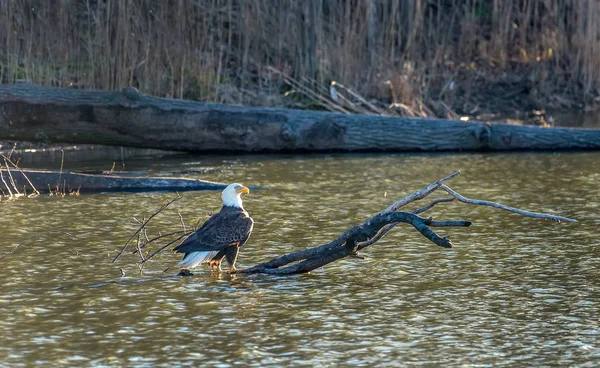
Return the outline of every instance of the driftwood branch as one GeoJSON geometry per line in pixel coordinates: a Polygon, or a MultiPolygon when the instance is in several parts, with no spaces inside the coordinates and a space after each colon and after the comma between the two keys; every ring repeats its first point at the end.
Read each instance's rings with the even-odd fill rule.
{"type": "Polygon", "coordinates": [[[345,257],[355,255],[359,250],[363,249],[379,240],[396,225],[401,222],[409,223],[425,237],[438,246],[448,248],[452,247],[452,243],[446,238],[439,237],[430,227],[468,226],[472,223],[468,221],[436,221],[419,217],[415,213],[422,213],[441,203],[446,203],[456,199],[462,202],[472,204],[490,206],[527,216],[550,219],[557,221],[576,222],[576,220],[560,216],[555,216],[526,211],[488,201],[472,200],[464,197],[444,184],[446,182],[459,175],[460,171],[437,181],[418,191],[396,202],[369,220],[345,232],[329,244],[281,256],[253,267],[236,271],[238,273],[260,273],[286,275],[308,272],[345,257]],[[454,197],[437,199],[425,206],[410,213],[402,212],[393,212],[412,202],[423,199],[441,187],[454,197]],[[288,265],[295,262],[299,263],[288,265]]]}
{"type": "Polygon", "coordinates": [[[310,272],[315,269],[326,265],[342,258],[356,254],[358,250],[366,247],[365,243],[359,244],[374,238],[385,225],[402,222],[410,224],[426,238],[440,247],[451,248],[452,244],[448,238],[441,237],[432,230],[430,226],[470,226],[470,221],[434,221],[430,218],[426,219],[407,212],[392,212],[384,214],[378,214],[366,222],[347,231],[329,244],[289,254],[250,268],[239,270],[232,272],[244,274],[262,273],[280,275],[287,275],[310,272]],[[302,261],[292,265],[284,267],[283,266],[302,259],[302,261]]]}
{"type": "Polygon", "coordinates": [[[447,186],[442,184],[441,189],[446,191],[458,200],[464,203],[479,205],[488,206],[519,214],[525,216],[538,218],[549,219],[558,222],[564,221],[565,222],[577,222],[577,220],[565,217],[527,211],[504,205],[488,201],[483,200],[479,200],[469,199],[461,195],[447,186]]]}
{"type": "MultiPolygon", "coordinates": [[[[344,232],[337,238],[326,244],[283,255],[249,268],[232,271],[237,274],[254,274],[259,273],[277,275],[289,275],[309,272],[345,257],[361,257],[357,252],[373,244],[379,240],[396,225],[402,223],[410,224],[429,241],[443,248],[452,248],[452,243],[448,238],[439,236],[432,228],[439,227],[467,227],[471,225],[471,221],[459,220],[435,220],[431,217],[425,218],[417,215],[431,209],[437,205],[455,200],[470,204],[490,206],[526,216],[549,219],[557,221],[572,222],[578,221],[566,217],[543,214],[522,210],[488,201],[468,199],[448,187],[445,183],[458,176],[461,172],[456,172],[431,184],[401,199],[366,221],[344,232]],[[442,198],[434,199],[428,204],[411,212],[402,212],[398,210],[411,203],[425,198],[438,189],[442,189],[451,195],[451,198],[442,198]]],[[[180,241],[188,234],[184,233],[160,248],[142,260],[143,265],[161,251],[180,241]]],[[[149,220],[165,208],[161,209],[153,215],[133,234],[132,238],[147,224],[149,220]]],[[[175,235],[181,232],[174,232],[166,235],[175,235]]],[[[139,246],[136,252],[142,251],[139,246]]]]}
{"type": "Polygon", "coordinates": [[[210,104],[189,101],[155,98],[143,95],[131,87],[118,92],[53,88],[24,84],[12,85],[0,85],[0,139],[35,141],[116,145],[133,147],[202,152],[221,151],[250,152],[386,151],[444,151],[517,150],[600,149],[600,129],[551,128],[500,123],[468,122],[453,120],[395,117],[376,115],[362,115],[315,111],[265,108],[210,104]]]}
{"type": "MultiPolygon", "coordinates": [[[[400,222],[388,224],[381,228],[379,232],[372,238],[364,242],[361,242],[358,246],[359,250],[364,248],[374,243],[380,239],[388,232],[394,228],[400,222]]],[[[455,198],[440,198],[433,201],[427,205],[411,212],[413,214],[419,214],[428,211],[436,205],[440,203],[446,203],[455,200],[455,198]]],[[[452,221],[448,221],[446,226],[461,226],[459,225],[454,225],[452,221]]]]}
{"type": "Polygon", "coordinates": [[[227,184],[212,182],[204,180],[173,177],[156,177],[140,176],[136,173],[122,172],[115,173],[111,172],[90,173],[86,172],[19,169],[15,166],[16,171],[11,174],[16,187],[27,189],[39,194],[36,188],[42,191],[54,192],[76,190],[83,193],[100,192],[132,192],[169,191],[221,190],[225,188],[227,184]]]}

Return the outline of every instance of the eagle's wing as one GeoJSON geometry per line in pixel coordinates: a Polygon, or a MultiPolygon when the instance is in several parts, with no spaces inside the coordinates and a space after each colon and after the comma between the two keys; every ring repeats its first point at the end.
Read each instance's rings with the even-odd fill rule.
{"type": "Polygon", "coordinates": [[[172,250],[177,253],[206,252],[219,251],[223,250],[232,245],[240,246],[248,240],[253,227],[253,220],[244,212],[241,211],[237,212],[230,212],[224,213],[220,212],[214,215],[202,225],[203,226],[194,232],[179,245],[172,250]]]}

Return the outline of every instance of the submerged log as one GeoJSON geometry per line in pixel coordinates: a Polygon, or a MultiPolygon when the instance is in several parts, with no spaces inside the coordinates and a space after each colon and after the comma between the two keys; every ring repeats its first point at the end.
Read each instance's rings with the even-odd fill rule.
{"type": "MultiPolygon", "coordinates": [[[[60,193],[67,194],[71,193],[102,192],[136,192],[159,191],[185,191],[208,190],[221,190],[225,188],[226,184],[194,179],[162,177],[154,177],[128,176],[122,173],[116,174],[94,174],[69,171],[27,170],[13,170],[9,171],[16,189],[30,193],[33,192],[32,184],[40,193],[60,193]]],[[[5,167],[3,172],[5,178],[9,175],[5,167]]]]}
{"type": "Polygon", "coordinates": [[[225,151],[232,152],[378,151],[521,150],[600,149],[600,130],[525,126],[502,123],[467,122],[448,120],[392,117],[375,115],[355,115],[314,111],[261,108],[211,104],[188,101],[155,98],[143,95],[133,88],[126,88],[121,92],[53,88],[25,84],[13,85],[0,85],[0,139],[113,145],[197,152],[225,151]]]}

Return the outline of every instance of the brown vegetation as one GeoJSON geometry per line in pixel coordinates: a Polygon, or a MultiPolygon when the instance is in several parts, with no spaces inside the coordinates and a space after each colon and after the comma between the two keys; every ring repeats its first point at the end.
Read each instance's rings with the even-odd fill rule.
{"type": "Polygon", "coordinates": [[[593,107],[600,79],[600,4],[593,1],[493,0],[410,0],[394,1],[362,0],[252,1],[230,0],[174,1],[150,0],[65,0],[54,2],[38,0],[0,1],[0,82],[29,81],[45,85],[118,90],[125,86],[134,86],[146,94],[215,102],[372,112],[453,117],[453,110],[462,115],[476,115],[490,111],[507,112],[522,109],[593,107]],[[331,100],[329,87],[332,80],[349,87],[337,91],[347,99],[331,100]]]}

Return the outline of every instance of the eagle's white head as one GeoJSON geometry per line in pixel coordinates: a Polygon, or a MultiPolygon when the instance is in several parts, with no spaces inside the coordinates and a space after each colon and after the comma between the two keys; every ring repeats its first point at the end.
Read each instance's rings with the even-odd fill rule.
{"type": "Polygon", "coordinates": [[[249,189],[245,186],[238,183],[234,183],[229,185],[224,189],[222,193],[222,197],[223,205],[231,207],[243,208],[242,204],[241,195],[242,193],[247,194],[249,193],[249,189]]]}

